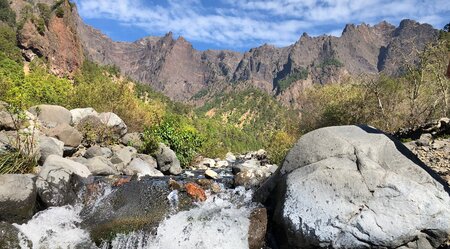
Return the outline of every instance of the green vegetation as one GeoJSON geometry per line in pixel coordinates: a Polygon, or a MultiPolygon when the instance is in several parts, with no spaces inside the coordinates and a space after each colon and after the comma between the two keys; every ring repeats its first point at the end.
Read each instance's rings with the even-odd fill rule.
{"type": "Polygon", "coordinates": [[[188,166],[200,150],[201,147],[204,140],[196,128],[189,124],[189,121],[179,116],[169,115],[164,118],[162,123],[151,128],[147,128],[144,133],[145,143],[147,150],[151,150],[153,148],[148,145],[155,147],[156,142],[162,142],[167,145],[176,152],[178,158],[182,166],[188,166]]]}
{"type": "Polygon", "coordinates": [[[27,156],[22,153],[18,151],[13,151],[15,152],[11,152],[0,154],[0,175],[5,174],[24,174],[29,173],[33,171],[33,168],[37,166],[37,163],[35,159],[31,157],[27,156]]]}
{"type": "Polygon", "coordinates": [[[359,79],[355,79],[351,82],[314,87],[304,93],[304,103],[302,115],[302,128],[304,132],[321,127],[332,125],[357,124],[369,124],[386,131],[393,132],[400,128],[411,127],[442,117],[448,116],[450,109],[449,101],[450,87],[450,81],[445,75],[448,63],[448,40],[441,39],[436,43],[428,45],[424,51],[419,54],[417,65],[405,65],[405,72],[402,76],[394,78],[381,75],[377,78],[366,76],[359,79]]]}
{"type": "Polygon", "coordinates": [[[0,0],[0,21],[4,23],[5,23],[11,27],[14,27],[16,23],[16,15],[12,9],[10,8],[8,0],[0,0]]]}
{"type": "Polygon", "coordinates": [[[308,73],[307,69],[301,68],[295,70],[289,74],[284,78],[278,82],[279,87],[279,91],[282,92],[288,88],[293,83],[299,80],[303,80],[307,79],[308,75],[308,73]]]}
{"type": "Polygon", "coordinates": [[[333,57],[330,57],[321,62],[317,67],[321,68],[328,67],[342,67],[343,65],[344,64],[337,59],[333,57]]]}
{"type": "Polygon", "coordinates": [[[44,21],[45,25],[48,27],[50,21],[52,9],[51,11],[51,7],[44,3],[38,3],[37,6],[39,10],[40,14],[40,15],[44,21]]]}
{"type": "MultiPolygon", "coordinates": [[[[240,153],[247,151],[265,148],[269,151],[269,156],[275,159],[273,163],[280,163],[280,156],[271,156],[269,147],[275,144],[275,134],[283,132],[294,139],[298,138],[299,134],[298,128],[299,120],[297,113],[282,106],[270,95],[257,89],[249,88],[245,90],[223,94],[196,110],[198,119],[194,120],[195,127],[206,137],[205,148],[201,151],[203,155],[221,156],[228,151],[240,153]]],[[[284,140],[289,148],[293,142],[288,139],[284,140]]]]}

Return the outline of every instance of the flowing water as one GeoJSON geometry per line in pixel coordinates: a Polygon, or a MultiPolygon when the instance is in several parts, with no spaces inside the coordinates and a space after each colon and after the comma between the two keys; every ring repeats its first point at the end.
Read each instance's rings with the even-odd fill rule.
{"type": "MultiPolygon", "coordinates": [[[[111,241],[105,242],[98,247],[92,242],[88,231],[84,230],[79,226],[82,221],[81,215],[82,205],[57,207],[47,209],[38,213],[27,223],[20,225],[15,225],[24,235],[24,239],[30,240],[33,244],[33,249],[86,248],[92,249],[96,248],[107,249],[135,249],[200,248],[232,248],[236,249],[243,248],[248,248],[248,238],[249,216],[254,205],[251,201],[251,191],[240,188],[226,190],[220,194],[209,195],[207,200],[186,211],[174,212],[159,224],[155,235],[142,231],[136,231],[126,234],[119,234],[111,241]]],[[[177,191],[172,191],[167,197],[172,205],[177,205],[178,197],[177,191]]],[[[111,188],[105,188],[103,195],[99,196],[93,203],[97,203],[111,193],[111,188]]],[[[27,248],[24,242],[22,248],[27,248]]]]}

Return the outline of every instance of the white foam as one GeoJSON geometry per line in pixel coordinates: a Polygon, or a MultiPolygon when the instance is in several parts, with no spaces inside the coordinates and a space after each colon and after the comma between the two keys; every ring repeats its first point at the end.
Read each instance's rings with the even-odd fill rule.
{"type": "MultiPolygon", "coordinates": [[[[75,248],[76,245],[81,243],[90,241],[89,234],[88,232],[77,227],[77,224],[82,221],[79,215],[82,207],[63,206],[61,207],[52,207],[38,213],[27,223],[20,225],[14,224],[33,244],[33,249],[37,249],[46,248],[50,249],[67,248],[75,248]]],[[[22,249],[27,248],[23,244],[22,249]]]]}
{"type": "MultiPolygon", "coordinates": [[[[222,249],[234,248],[232,249],[248,248],[248,239],[249,217],[251,209],[251,192],[241,188],[217,195],[211,196],[203,203],[199,203],[198,206],[188,211],[182,211],[168,218],[161,223],[157,230],[157,236],[151,236],[147,235],[142,232],[137,232],[126,235],[118,235],[111,244],[113,249],[162,249],[171,248],[171,249],[184,248],[211,249],[209,248],[222,249]]],[[[107,248],[105,244],[103,248],[107,248]]]]}

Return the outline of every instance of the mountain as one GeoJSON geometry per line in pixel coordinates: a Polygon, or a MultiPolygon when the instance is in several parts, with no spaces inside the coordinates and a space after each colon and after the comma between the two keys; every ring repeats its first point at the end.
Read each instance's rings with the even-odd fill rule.
{"type": "MultiPolygon", "coordinates": [[[[403,20],[397,28],[385,21],[373,26],[365,24],[356,25],[350,24],[344,28],[341,37],[327,36],[312,37],[305,33],[292,45],[280,48],[266,44],[243,53],[225,50],[214,50],[198,51],[186,40],[182,37],[175,38],[171,32],[162,37],[146,37],[131,43],[114,41],[99,31],[85,24],[79,16],[76,7],[67,1],[38,0],[31,10],[40,11],[36,4],[47,5],[52,9],[62,8],[63,18],[51,18],[45,28],[40,32],[35,20],[25,21],[19,39],[19,43],[26,53],[44,56],[48,59],[56,73],[75,71],[85,57],[102,65],[115,65],[126,75],[133,79],[151,86],[174,100],[186,102],[200,103],[217,92],[239,85],[252,86],[263,90],[275,96],[286,105],[297,106],[299,93],[305,88],[314,84],[324,84],[341,81],[350,76],[384,73],[390,75],[398,74],[405,62],[412,62],[416,55],[427,43],[438,39],[438,30],[427,24],[423,24],[410,20],[403,20]]],[[[28,1],[18,0],[12,4],[17,13],[23,13],[28,1]]]]}

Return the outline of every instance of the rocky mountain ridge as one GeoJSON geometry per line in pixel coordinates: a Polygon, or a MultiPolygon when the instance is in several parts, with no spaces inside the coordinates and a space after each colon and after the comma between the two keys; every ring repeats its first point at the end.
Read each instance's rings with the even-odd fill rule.
{"type": "MultiPolygon", "coordinates": [[[[134,42],[117,42],[82,21],[75,6],[67,1],[58,1],[64,10],[63,15],[52,15],[44,30],[40,32],[33,25],[33,18],[25,21],[19,39],[19,43],[26,53],[43,56],[50,60],[53,70],[58,73],[74,71],[86,57],[102,65],[116,65],[124,74],[137,81],[151,85],[154,89],[163,93],[174,100],[186,102],[203,100],[207,92],[219,92],[231,85],[246,84],[263,90],[277,96],[283,103],[298,107],[298,95],[304,88],[314,84],[323,84],[341,81],[350,75],[354,76],[362,74],[396,74],[405,63],[413,61],[417,53],[428,43],[438,39],[438,31],[428,24],[423,24],[410,20],[403,20],[397,28],[385,21],[373,26],[365,24],[347,24],[340,37],[324,35],[316,37],[312,37],[305,33],[292,45],[280,48],[265,44],[243,53],[226,50],[212,50],[200,51],[193,48],[192,44],[182,37],[175,38],[171,32],[162,37],[146,37],[134,42]]],[[[21,14],[27,5],[26,1],[15,1],[12,9],[21,14]]],[[[52,6],[53,1],[42,0],[33,2],[31,9],[39,15],[37,4],[52,6]]],[[[18,13],[18,19],[23,18],[18,13]]]]}
{"type": "Polygon", "coordinates": [[[174,100],[187,101],[202,90],[210,88],[220,88],[221,84],[245,82],[275,95],[280,95],[281,100],[291,101],[300,87],[318,83],[323,84],[340,81],[348,75],[373,74],[381,73],[392,74],[398,73],[404,61],[412,62],[416,54],[416,50],[421,50],[427,43],[437,39],[439,32],[427,24],[421,24],[411,20],[403,20],[398,28],[384,21],[374,26],[364,24],[358,25],[349,24],[344,29],[341,37],[326,36],[312,37],[304,33],[295,44],[281,48],[266,44],[243,53],[223,50],[213,50],[199,51],[194,49],[191,44],[182,37],[174,38],[171,32],[162,37],[147,37],[132,43],[115,42],[107,38],[100,32],[86,25],[79,19],[78,29],[87,57],[101,64],[113,64],[118,66],[125,74],[138,81],[149,84],[174,100]],[[302,77],[296,72],[306,71],[302,77]]]}

